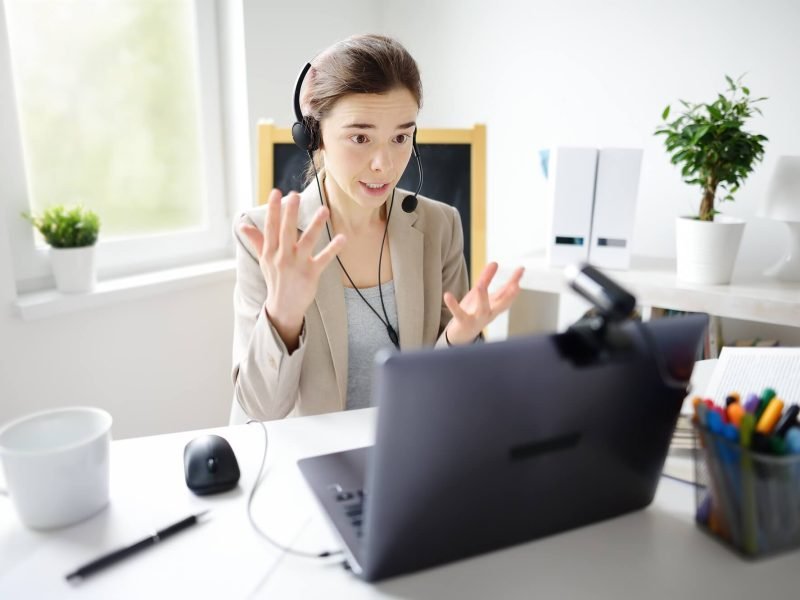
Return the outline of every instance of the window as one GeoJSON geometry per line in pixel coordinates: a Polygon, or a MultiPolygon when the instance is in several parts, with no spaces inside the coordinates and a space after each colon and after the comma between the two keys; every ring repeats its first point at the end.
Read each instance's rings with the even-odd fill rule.
{"type": "MultiPolygon", "coordinates": [[[[17,201],[19,210],[39,210],[51,204],[80,202],[98,212],[102,222],[97,257],[101,278],[220,256],[230,243],[222,181],[221,144],[215,4],[207,0],[4,0],[12,76],[27,185],[27,197],[17,201]]],[[[46,248],[30,226],[10,223],[18,238],[13,240],[20,291],[41,287],[48,274],[46,248]]]]}

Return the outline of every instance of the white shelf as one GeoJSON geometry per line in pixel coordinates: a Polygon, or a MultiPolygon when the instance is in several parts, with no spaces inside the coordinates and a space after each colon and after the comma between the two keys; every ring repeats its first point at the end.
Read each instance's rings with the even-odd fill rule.
{"type": "MultiPolygon", "coordinates": [[[[611,277],[632,292],[641,306],[655,306],[684,311],[703,312],[717,316],[788,326],[800,327],[800,283],[784,282],[762,276],[755,276],[737,279],[728,285],[694,285],[677,281],[674,259],[638,256],[633,258],[631,268],[627,270],[603,270],[611,277]]],[[[502,282],[515,266],[525,266],[525,272],[520,284],[523,290],[555,294],[569,291],[561,267],[552,267],[547,264],[543,251],[522,257],[516,264],[510,262],[501,266],[501,273],[496,279],[502,282]]]]}

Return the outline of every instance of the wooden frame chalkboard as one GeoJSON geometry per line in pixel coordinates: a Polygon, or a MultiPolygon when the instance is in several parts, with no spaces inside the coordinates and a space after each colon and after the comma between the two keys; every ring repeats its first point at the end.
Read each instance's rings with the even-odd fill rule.
{"type": "MultiPolygon", "coordinates": [[[[464,233],[465,255],[472,282],[486,265],[486,127],[480,123],[469,129],[420,129],[417,134],[417,141],[424,170],[424,180],[421,195],[445,202],[456,207],[460,212],[464,233]]],[[[272,121],[260,121],[257,127],[258,161],[257,199],[259,204],[265,203],[272,188],[277,187],[284,193],[303,190],[303,176],[308,156],[292,143],[290,128],[277,128],[272,121]]],[[[400,182],[400,188],[416,190],[418,179],[416,163],[412,158],[400,182]]]]}

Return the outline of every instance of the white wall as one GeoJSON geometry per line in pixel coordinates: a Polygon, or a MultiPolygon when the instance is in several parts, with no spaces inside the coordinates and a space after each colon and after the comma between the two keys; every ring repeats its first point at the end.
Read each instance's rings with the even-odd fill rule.
{"type": "MultiPolygon", "coordinates": [[[[320,52],[335,42],[354,34],[374,32],[379,29],[379,13],[382,2],[373,0],[311,0],[303,2],[278,3],[261,0],[244,0],[245,16],[245,42],[247,58],[248,95],[251,129],[254,133],[258,119],[273,119],[279,127],[289,127],[295,120],[292,107],[294,88],[297,76],[305,63],[310,61],[320,52]]],[[[256,159],[256,139],[251,141],[253,166],[256,159]]]]}
{"type": "MultiPolygon", "coordinates": [[[[723,211],[749,220],[735,270],[740,274],[761,271],[779,258],[789,237],[784,225],[755,216],[777,157],[781,154],[800,154],[800,82],[792,62],[800,53],[800,38],[796,34],[800,5],[792,0],[719,0],[658,2],[653,0],[568,0],[560,2],[498,0],[490,3],[479,0],[411,0],[383,3],[382,31],[400,38],[421,65],[425,98],[420,120],[422,126],[467,126],[475,122],[487,123],[487,235],[489,259],[509,259],[544,246],[548,214],[537,150],[557,145],[632,146],[645,148],[633,246],[637,254],[674,256],[674,217],[696,211],[700,193],[681,182],[679,171],[670,164],[661,139],[652,136],[667,103],[679,108],[677,100],[712,101],[726,86],[724,75],[747,74],[744,80],[754,94],[770,97],[762,106],[764,117],[755,119],[749,127],[770,137],[764,159],[737,195],[735,203],[723,205],[723,211]]],[[[732,338],[758,335],[761,326],[738,322],[725,327],[732,338]]],[[[800,328],[782,331],[784,343],[800,344],[800,328]]]]}
{"type": "MultiPolygon", "coordinates": [[[[114,419],[113,436],[119,438],[222,425],[227,423],[232,393],[229,379],[232,332],[231,285],[219,283],[112,306],[29,322],[22,321],[9,309],[0,314],[0,380],[0,422],[35,410],[77,404],[98,406],[110,411],[114,419]]],[[[3,306],[10,307],[14,296],[9,291],[7,271],[0,274],[3,306]]]]}

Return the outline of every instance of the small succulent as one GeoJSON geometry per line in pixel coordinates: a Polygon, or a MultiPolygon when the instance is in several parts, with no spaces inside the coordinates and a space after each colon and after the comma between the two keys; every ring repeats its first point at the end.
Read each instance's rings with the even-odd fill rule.
{"type": "Polygon", "coordinates": [[[47,243],[54,248],[72,248],[90,246],[97,242],[100,224],[100,219],[95,212],[80,205],[67,206],[61,205],[55,205],[47,208],[38,215],[23,213],[23,217],[30,221],[33,225],[42,235],[47,243]]]}

